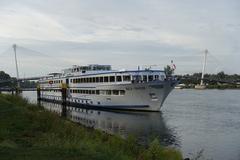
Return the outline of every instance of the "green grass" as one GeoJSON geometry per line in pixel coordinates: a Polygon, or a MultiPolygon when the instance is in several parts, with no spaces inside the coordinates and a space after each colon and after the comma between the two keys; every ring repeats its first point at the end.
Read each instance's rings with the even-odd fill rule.
{"type": "Polygon", "coordinates": [[[149,159],[170,160],[179,160],[183,158],[180,152],[170,148],[162,148],[157,140],[153,141],[148,148],[144,148],[141,146],[137,145],[135,137],[130,136],[128,139],[124,140],[117,136],[112,136],[99,131],[87,128],[62,118],[55,114],[47,111],[40,107],[28,103],[27,100],[17,96],[4,95],[0,94],[0,160],[29,160],[55,160],[53,159],[62,160],[77,160],[79,159],[84,160],[88,159],[101,160],[145,160],[149,159]]]}

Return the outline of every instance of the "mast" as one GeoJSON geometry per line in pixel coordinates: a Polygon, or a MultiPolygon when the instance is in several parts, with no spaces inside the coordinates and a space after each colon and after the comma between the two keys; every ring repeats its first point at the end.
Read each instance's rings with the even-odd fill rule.
{"type": "Polygon", "coordinates": [[[17,59],[16,50],[17,46],[15,43],[13,46],[15,58],[16,71],[17,77],[17,87],[20,88],[20,82],[18,81],[19,79],[19,75],[18,66],[17,59]]]}
{"type": "Polygon", "coordinates": [[[200,84],[201,86],[204,85],[203,82],[205,72],[206,64],[206,63],[208,51],[207,48],[204,53],[204,61],[202,69],[201,81],[200,84]]]}

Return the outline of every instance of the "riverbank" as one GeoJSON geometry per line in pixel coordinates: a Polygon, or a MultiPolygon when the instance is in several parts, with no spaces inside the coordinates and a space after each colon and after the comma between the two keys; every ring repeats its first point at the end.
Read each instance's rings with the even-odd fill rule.
{"type": "MultiPolygon", "coordinates": [[[[206,89],[222,89],[220,90],[225,89],[240,89],[240,85],[223,84],[221,85],[206,85],[206,89]]],[[[180,85],[175,88],[179,89],[195,89],[195,84],[187,85],[183,84],[185,85],[180,85]]]]}
{"type": "Polygon", "coordinates": [[[180,152],[170,148],[164,148],[160,146],[157,140],[153,140],[153,141],[148,148],[144,148],[141,146],[137,145],[135,138],[131,136],[128,139],[124,140],[119,137],[106,134],[102,132],[84,127],[62,118],[55,114],[47,111],[40,107],[30,104],[24,99],[20,97],[0,94],[0,151],[1,159],[46,159],[54,160],[55,159],[61,160],[70,159],[96,159],[100,160],[113,159],[121,159],[126,160],[137,159],[141,160],[154,159],[180,160],[182,157],[180,152]]]}

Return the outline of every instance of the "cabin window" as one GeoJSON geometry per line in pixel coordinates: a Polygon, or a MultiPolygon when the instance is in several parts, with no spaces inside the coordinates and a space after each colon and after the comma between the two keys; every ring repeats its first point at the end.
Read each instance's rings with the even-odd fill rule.
{"type": "Polygon", "coordinates": [[[120,95],[125,95],[125,90],[120,90],[120,95]]]}
{"type": "Polygon", "coordinates": [[[89,94],[89,92],[90,91],[86,90],[86,94],[89,94]]]}
{"type": "Polygon", "coordinates": [[[92,90],[92,94],[95,94],[95,90],[92,90]]]}
{"type": "Polygon", "coordinates": [[[131,79],[130,75],[124,75],[123,77],[123,81],[130,81],[131,79]]]}
{"type": "Polygon", "coordinates": [[[148,81],[153,81],[153,75],[149,75],[148,77],[148,81]]]}
{"type": "Polygon", "coordinates": [[[117,82],[121,82],[122,80],[122,76],[117,76],[117,82]]]}
{"type": "Polygon", "coordinates": [[[88,82],[92,83],[93,81],[93,77],[88,78],[91,80],[88,82]]]}
{"type": "Polygon", "coordinates": [[[132,78],[132,80],[136,81],[140,81],[141,80],[141,76],[139,75],[133,75],[132,78]]]}
{"type": "Polygon", "coordinates": [[[98,84],[99,80],[99,77],[96,77],[96,81],[98,84]]]}
{"type": "Polygon", "coordinates": [[[104,78],[102,77],[100,77],[100,82],[103,82],[104,78]]]}
{"type": "Polygon", "coordinates": [[[115,82],[115,76],[110,76],[110,82],[115,82]]]}
{"type": "Polygon", "coordinates": [[[159,75],[155,75],[155,80],[159,80],[159,75]]]}
{"type": "Polygon", "coordinates": [[[111,90],[107,90],[106,93],[107,95],[111,95],[111,90]]]}
{"type": "Polygon", "coordinates": [[[96,77],[93,77],[93,81],[91,82],[95,83],[96,81],[96,77]]]}
{"type": "Polygon", "coordinates": [[[114,90],[112,91],[113,95],[119,95],[119,90],[114,90]]]}
{"type": "Polygon", "coordinates": [[[100,93],[100,91],[98,90],[96,90],[96,94],[99,95],[100,93]]]}
{"type": "Polygon", "coordinates": [[[104,77],[104,82],[108,82],[108,78],[110,77],[104,77]]]}
{"type": "Polygon", "coordinates": [[[143,81],[146,82],[147,82],[147,75],[143,75],[143,81]]]}

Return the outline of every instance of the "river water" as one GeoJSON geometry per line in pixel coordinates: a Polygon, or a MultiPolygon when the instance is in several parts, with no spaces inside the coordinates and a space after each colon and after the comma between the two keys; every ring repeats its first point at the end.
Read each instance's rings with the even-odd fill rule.
{"type": "MultiPolygon", "coordinates": [[[[174,147],[180,149],[185,157],[196,157],[201,151],[202,155],[202,159],[209,159],[218,160],[222,159],[227,160],[240,160],[240,90],[179,90],[175,89],[168,97],[159,113],[132,112],[120,111],[110,111],[88,110],[80,108],[67,107],[67,116],[72,120],[83,125],[104,131],[111,134],[117,134],[125,138],[128,134],[135,135],[140,143],[147,144],[152,141],[153,137],[158,137],[162,145],[174,147]]],[[[42,105],[49,110],[61,114],[62,109],[60,105],[50,103],[42,102],[42,105]]],[[[32,92],[23,92],[23,96],[27,98],[34,103],[36,102],[36,92],[32,92]]]]}

